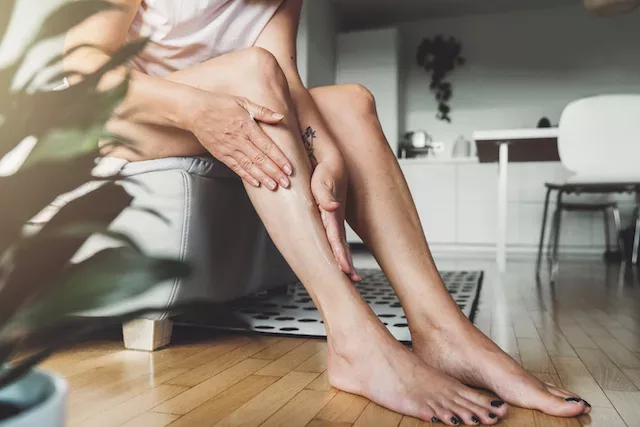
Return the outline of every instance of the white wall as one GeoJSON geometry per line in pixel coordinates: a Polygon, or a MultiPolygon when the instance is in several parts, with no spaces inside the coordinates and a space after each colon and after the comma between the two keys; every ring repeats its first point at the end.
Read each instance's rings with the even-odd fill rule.
{"type": "Polygon", "coordinates": [[[336,78],[336,47],[337,25],[336,11],[333,2],[329,0],[304,0],[297,41],[298,49],[298,68],[303,81],[308,88],[331,85],[335,84],[336,78]]]}
{"type": "Polygon", "coordinates": [[[403,62],[408,71],[405,77],[406,114],[405,118],[407,129],[425,129],[438,140],[452,142],[460,133],[470,138],[475,129],[535,127],[540,117],[547,116],[556,124],[564,106],[574,99],[600,93],[623,92],[640,92],[640,13],[604,19],[589,14],[578,4],[574,7],[503,14],[429,20],[403,25],[403,62]],[[415,50],[422,39],[436,34],[453,35],[463,43],[463,51],[468,63],[452,75],[454,90],[452,125],[436,120],[436,103],[430,90],[428,74],[415,64],[415,50]]]}
{"type": "Polygon", "coordinates": [[[377,108],[384,133],[392,147],[396,146],[400,132],[399,77],[399,31],[395,28],[383,29],[338,34],[338,50],[337,83],[341,84],[350,83],[357,83],[366,86],[375,96],[377,108]]]}

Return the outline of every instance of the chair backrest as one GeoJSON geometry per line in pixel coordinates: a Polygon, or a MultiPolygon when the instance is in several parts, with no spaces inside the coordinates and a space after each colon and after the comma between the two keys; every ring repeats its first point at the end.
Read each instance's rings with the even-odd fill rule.
{"type": "Polygon", "coordinates": [[[561,160],[565,167],[576,174],[604,176],[608,177],[640,175],[640,94],[628,95],[603,95],[578,100],[571,103],[564,110],[560,119],[558,146],[561,160]]]}

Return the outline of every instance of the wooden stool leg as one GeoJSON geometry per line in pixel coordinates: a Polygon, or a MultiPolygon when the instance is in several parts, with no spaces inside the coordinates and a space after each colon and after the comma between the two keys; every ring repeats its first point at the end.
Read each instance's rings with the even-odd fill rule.
{"type": "Polygon", "coordinates": [[[137,319],[123,325],[123,332],[125,349],[152,352],[170,344],[172,334],[173,322],[169,319],[156,321],[145,319],[137,319]]]}

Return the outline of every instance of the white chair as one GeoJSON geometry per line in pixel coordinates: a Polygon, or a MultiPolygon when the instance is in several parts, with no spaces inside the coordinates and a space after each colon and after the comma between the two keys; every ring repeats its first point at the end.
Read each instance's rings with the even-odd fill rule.
{"type": "MultiPolygon", "coordinates": [[[[550,263],[556,270],[562,210],[595,210],[612,211],[619,233],[620,221],[616,203],[611,202],[599,203],[563,203],[563,195],[570,193],[576,194],[593,193],[613,193],[630,192],[636,194],[636,204],[640,194],[640,93],[639,95],[604,95],[577,100],[568,105],[563,112],[559,126],[558,148],[562,164],[574,174],[564,183],[546,183],[547,188],[538,255],[537,270],[539,274],[544,243],[550,195],[553,191],[557,191],[556,207],[553,218],[550,251],[550,263]]],[[[638,248],[640,241],[640,218],[637,205],[635,211],[636,232],[634,237],[633,258],[634,265],[638,260],[638,248]]]]}

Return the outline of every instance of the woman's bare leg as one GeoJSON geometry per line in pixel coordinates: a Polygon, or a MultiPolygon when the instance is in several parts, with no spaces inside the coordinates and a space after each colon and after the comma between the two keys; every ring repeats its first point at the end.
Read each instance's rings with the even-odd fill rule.
{"type": "Polygon", "coordinates": [[[348,222],[372,251],[393,285],[407,315],[416,353],[428,363],[468,384],[491,389],[508,402],[520,406],[537,409],[547,413],[562,416],[573,416],[589,411],[584,401],[575,401],[576,395],[541,382],[528,373],[471,324],[448,294],[433,262],[415,206],[398,163],[383,134],[377,117],[373,96],[364,88],[355,84],[315,89],[311,92],[339,144],[349,172],[350,186],[347,212],[348,222]]]}
{"type": "MultiPolygon", "coordinates": [[[[306,152],[300,138],[295,116],[292,111],[284,78],[274,58],[258,48],[226,55],[193,68],[172,74],[168,78],[206,90],[221,91],[246,98],[286,115],[283,125],[262,127],[282,149],[294,166],[290,189],[274,191],[245,186],[256,209],[275,243],[307,289],[323,317],[327,329],[329,346],[328,366],[331,383],[337,388],[364,396],[390,409],[429,421],[439,418],[447,424],[476,424],[475,419],[492,425],[498,420],[489,413],[504,415],[505,409],[491,408],[491,399],[431,367],[395,340],[363,301],[355,288],[334,260],[319,214],[310,190],[311,169],[306,152]]],[[[197,143],[191,135],[177,132],[165,133],[161,129],[121,124],[128,136],[137,140],[144,138],[158,145],[164,144],[179,151],[181,144],[191,151],[197,143]]]]}

